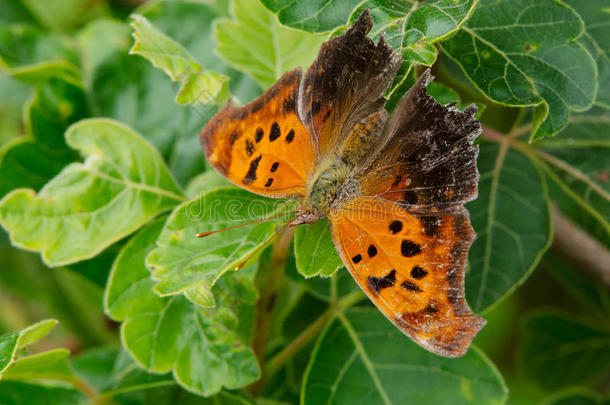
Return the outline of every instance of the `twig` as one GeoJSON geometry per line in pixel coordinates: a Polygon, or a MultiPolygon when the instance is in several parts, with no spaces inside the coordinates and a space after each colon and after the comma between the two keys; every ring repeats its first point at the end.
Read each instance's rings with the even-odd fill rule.
{"type": "Polygon", "coordinates": [[[365,295],[359,290],[345,296],[336,302],[331,302],[330,307],[321,315],[306,329],[294,339],[291,343],[286,346],[278,353],[269,360],[264,369],[264,374],[267,379],[273,375],[291,358],[304,347],[322,331],[326,326],[337,314],[341,313],[359,301],[365,295]]]}
{"type": "Polygon", "coordinates": [[[551,248],[566,259],[578,270],[610,287],[610,252],[599,242],[590,236],[565,216],[554,206],[552,206],[552,219],[554,230],[554,236],[553,243],[551,248]]]}
{"type": "MultiPolygon", "coordinates": [[[[289,252],[290,243],[295,229],[291,227],[282,233],[274,244],[272,248],[271,258],[268,271],[263,280],[263,286],[260,297],[257,303],[257,320],[255,330],[253,347],[255,353],[262,370],[264,362],[264,358],[270,331],[277,295],[282,285],[286,262],[289,252]]],[[[264,385],[264,375],[260,380],[249,387],[249,391],[253,394],[257,394],[264,385]]]]}

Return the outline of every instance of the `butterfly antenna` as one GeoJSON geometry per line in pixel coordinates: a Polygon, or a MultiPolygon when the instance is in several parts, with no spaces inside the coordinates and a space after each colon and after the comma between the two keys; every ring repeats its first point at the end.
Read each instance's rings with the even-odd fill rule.
{"type": "Polygon", "coordinates": [[[211,235],[217,233],[226,231],[242,227],[258,223],[272,220],[282,218],[289,215],[294,215],[294,212],[285,213],[277,215],[246,223],[226,228],[218,230],[198,233],[195,236],[199,238],[211,235]]]}
{"type": "Polygon", "coordinates": [[[245,260],[235,267],[236,271],[244,267],[247,263],[249,261],[257,254],[262,250],[274,239],[279,235],[289,226],[294,222],[296,218],[293,218],[287,222],[279,228],[260,246],[248,255],[245,260]]]}

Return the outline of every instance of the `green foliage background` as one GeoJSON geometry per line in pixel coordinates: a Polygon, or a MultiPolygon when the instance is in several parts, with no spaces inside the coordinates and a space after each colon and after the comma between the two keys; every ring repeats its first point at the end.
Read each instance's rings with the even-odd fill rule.
{"type": "MultiPolygon", "coordinates": [[[[608,287],[588,274],[607,270],[610,241],[610,4],[604,0],[291,0],[143,1],[131,0],[0,0],[0,225],[0,404],[323,404],[601,404],[610,402],[610,301],[608,287]],[[276,223],[261,223],[198,240],[192,235],[245,222],[253,195],[233,187],[206,166],[199,145],[198,132],[228,98],[244,104],[263,92],[286,70],[311,64],[322,41],[341,32],[367,7],[375,22],[371,38],[381,35],[404,56],[401,68],[387,95],[390,111],[427,65],[437,78],[428,91],[442,103],[477,104],[484,132],[479,139],[479,198],[467,205],[478,236],[470,252],[466,286],[468,303],[489,321],[463,359],[444,359],[424,351],[400,333],[364,298],[335,253],[326,221],[296,229],[293,241],[281,239],[238,272],[230,271],[273,233],[276,223]],[[574,253],[562,249],[566,241],[600,251],[600,259],[574,261],[574,253]],[[224,215],[208,202],[225,204],[242,201],[234,215],[224,215]],[[568,227],[554,233],[556,219],[568,220],[568,227]]],[[[294,203],[256,198],[266,213],[280,212],[294,203]]]]}

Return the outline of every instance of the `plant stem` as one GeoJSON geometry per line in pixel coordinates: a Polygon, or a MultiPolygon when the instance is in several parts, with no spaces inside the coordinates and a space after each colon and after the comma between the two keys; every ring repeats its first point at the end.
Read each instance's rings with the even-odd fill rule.
{"type": "Polygon", "coordinates": [[[554,231],[554,236],[552,248],[574,265],[575,268],[595,279],[607,286],[610,286],[610,252],[600,243],[591,237],[565,216],[553,205],[552,208],[552,219],[554,231]]]}
{"type": "MultiPolygon", "coordinates": [[[[279,236],[277,241],[273,244],[270,262],[268,270],[261,284],[263,286],[260,293],[260,297],[257,303],[257,319],[255,330],[253,345],[253,349],[260,365],[263,369],[265,351],[269,337],[277,295],[282,285],[286,262],[289,252],[290,244],[294,230],[294,228],[288,228],[279,236]]],[[[265,379],[264,375],[257,383],[250,386],[249,390],[254,394],[258,393],[263,386],[263,382],[265,379]]]]}
{"type": "Polygon", "coordinates": [[[363,296],[362,291],[355,291],[334,303],[332,302],[327,310],[289,344],[267,362],[264,369],[264,375],[267,379],[273,375],[292,357],[318,335],[335,316],[341,313],[351,306],[358,302],[363,296]]]}

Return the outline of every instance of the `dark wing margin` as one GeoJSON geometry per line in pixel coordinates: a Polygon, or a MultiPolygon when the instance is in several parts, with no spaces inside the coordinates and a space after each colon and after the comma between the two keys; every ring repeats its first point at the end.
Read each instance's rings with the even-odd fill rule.
{"type": "Polygon", "coordinates": [[[382,97],[396,73],[402,59],[400,53],[394,51],[385,41],[382,36],[376,45],[367,35],[373,24],[369,11],[365,9],[352,26],[342,35],[331,39],[322,45],[316,59],[308,69],[301,84],[299,95],[298,108],[299,117],[316,141],[319,155],[333,151],[340,146],[352,127],[368,116],[382,109],[387,101],[382,97]]]}
{"type": "Polygon", "coordinates": [[[476,198],[479,175],[476,165],[478,146],[473,145],[473,141],[481,132],[481,126],[474,116],[476,105],[470,105],[462,112],[455,107],[455,103],[443,106],[427,94],[426,87],[433,77],[427,69],[401,101],[386,126],[383,135],[385,142],[369,161],[360,167],[354,175],[357,182],[362,185],[363,195],[376,196],[393,201],[407,208],[410,212],[431,213],[450,211],[476,198]]]}

